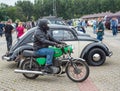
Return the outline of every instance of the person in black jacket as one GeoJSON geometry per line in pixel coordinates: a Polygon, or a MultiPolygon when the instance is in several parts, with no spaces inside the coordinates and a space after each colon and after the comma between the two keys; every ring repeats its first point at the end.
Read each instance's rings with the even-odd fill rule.
{"type": "Polygon", "coordinates": [[[35,31],[34,36],[34,46],[33,44],[34,51],[37,51],[35,52],[41,56],[46,56],[46,62],[45,71],[48,72],[52,73],[52,68],[51,70],[53,56],[54,54],[54,50],[50,48],[47,47],[50,46],[54,46],[55,44],[55,46],[59,44],[61,44],[64,42],[61,42],[53,38],[48,32],[49,28],[48,25],[48,21],[45,19],[39,19],[38,22],[38,29],[35,31]]]}
{"type": "Polygon", "coordinates": [[[7,23],[4,28],[5,38],[6,36],[7,48],[7,54],[9,52],[11,47],[12,47],[12,34],[14,31],[14,27],[11,25],[12,21],[10,18],[7,22],[7,23]]]}

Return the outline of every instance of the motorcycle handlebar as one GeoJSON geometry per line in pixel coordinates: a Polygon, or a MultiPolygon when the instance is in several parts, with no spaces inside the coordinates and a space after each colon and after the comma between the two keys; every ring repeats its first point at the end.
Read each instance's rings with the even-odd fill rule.
{"type": "Polygon", "coordinates": [[[61,48],[66,47],[64,46],[68,46],[65,44],[57,44],[56,47],[61,48]]]}

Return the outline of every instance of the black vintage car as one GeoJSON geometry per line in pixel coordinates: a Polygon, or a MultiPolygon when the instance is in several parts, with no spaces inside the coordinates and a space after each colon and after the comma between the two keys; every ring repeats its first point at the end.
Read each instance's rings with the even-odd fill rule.
{"type": "MultiPolygon", "coordinates": [[[[106,60],[106,56],[111,56],[112,54],[112,53],[106,45],[96,39],[89,36],[81,36],[76,33],[73,29],[67,26],[61,25],[50,24],[49,26],[50,28],[50,34],[55,38],[62,41],[67,42],[65,43],[70,44],[74,46],[74,52],[72,56],[76,57],[76,58],[80,57],[85,59],[89,65],[98,66],[102,65],[105,61],[106,60]]],[[[18,41],[17,40],[15,44],[14,44],[10,50],[9,55],[3,57],[3,59],[9,60],[10,56],[13,55],[17,55],[17,57],[12,61],[17,61],[22,60],[21,53],[22,55],[23,50],[31,50],[33,49],[32,45],[33,43],[34,31],[39,27],[35,27],[27,31],[24,35],[20,37],[18,41]]]]}
{"type": "Polygon", "coordinates": [[[51,16],[45,16],[47,17],[43,17],[43,19],[47,19],[48,20],[50,24],[54,24],[63,25],[67,25],[61,17],[51,16]]]}

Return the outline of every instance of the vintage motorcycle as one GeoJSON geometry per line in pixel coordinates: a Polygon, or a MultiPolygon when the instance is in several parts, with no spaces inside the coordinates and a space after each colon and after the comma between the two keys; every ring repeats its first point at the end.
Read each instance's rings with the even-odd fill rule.
{"type": "Polygon", "coordinates": [[[87,79],[89,75],[89,68],[84,59],[80,58],[74,59],[76,58],[71,57],[71,53],[73,52],[73,48],[72,45],[62,45],[58,47],[53,46],[55,47],[50,46],[50,48],[53,48],[55,52],[54,55],[53,62],[53,66],[51,68],[53,72],[52,73],[48,73],[44,71],[44,67],[46,62],[46,57],[41,56],[37,55],[34,51],[30,50],[24,50],[22,54],[24,58],[24,60],[18,65],[20,65],[20,69],[14,69],[15,73],[22,73],[26,78],[30,79],[34,79],[38,77],[40,75],[60,75],[64,73],[66,73],[69,79],[70,79],[75,82],[81,82],[87,79]]]}

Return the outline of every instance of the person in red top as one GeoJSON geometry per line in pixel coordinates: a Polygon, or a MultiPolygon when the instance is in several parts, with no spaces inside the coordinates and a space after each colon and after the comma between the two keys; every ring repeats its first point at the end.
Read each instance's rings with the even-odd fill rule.
{"type": "Polygon", "coordinates": [[[24,34],[24,31],[25,29],[22,23],[23,22],[19,22],[18,27],[16,28],[18,33],[17,34],[17,38],[18,38],[24,34]]]}

